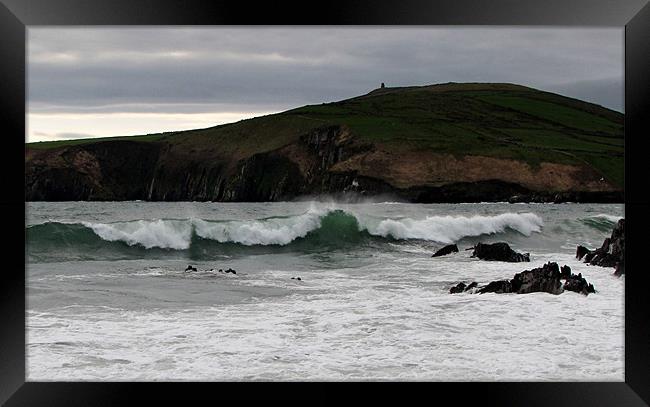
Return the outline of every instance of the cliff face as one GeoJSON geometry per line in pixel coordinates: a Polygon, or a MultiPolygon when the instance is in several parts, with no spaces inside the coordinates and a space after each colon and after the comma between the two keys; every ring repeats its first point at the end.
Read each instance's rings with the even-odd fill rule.
{"type": "MultiPolygon", "coordinates": [[[[449,169],[458,160],[433,154],[427,157],[437,162],[424,162],[421,154],[395,154],[390,161],[377,161],[376,156],[389,154],[372,144],[359,142],[343,126],[322,126],[302,135],[294,142],[280,148],[238,160],[217,155],[208,157],[175,150],[172,145],[165,143],[126,141],[109,141],[45,150],[29,151],[26,178],[26,201],[127,200],[175,201],[268,201],[287,200],[306,195],[338,195],[350,193],[363,196],[389,194],[414,202],[549,201],[618,202],[622,200],[621,192],[614,187],[599,180],[598,174],[585,168],[564,167],[565,173],[558,174],[556,189],[536,189],[529,184],[529,178],[546,172],[545,168],[527,169],[528,173],[507,173],[500,179],[493,178],[494,166],[500,164],[507,168],[508,160],[484,159],[484,178],[450,173],[449,169]],[[415,167],[410,177],[405,165],[415,167]],[[566,188],[566,178],[572,188],[566,188]]],[[[480,164],[474,163],[473,171],[481,172],[480,164]]]]}
{"type": "Polygon", "coordinates": [[[363,196],[386,194],[413,202],[547,201],[602,202],[622,202],[623,118],[621,114],[584,102],[511,84],[445,84],[422,87],[385,88],[360,97],[334,103],[310,106],[213,128],[143,137],[28,144],[26,148],[26,201],[89,200],[216,201],[267,201],[288,200],[306,195],[363,196]]]}
{"type": "Polygon", "coordinates": [[[26,201],[48,200],[52,201],[63,200],[129,200],[142,199],[146,197],[147,180],[151,179],[159,153],[160,145],[123,141],[95,143],[61,149],[40,151],[31,154],[32,158],[27,160],[26,171],[26,201]]]}

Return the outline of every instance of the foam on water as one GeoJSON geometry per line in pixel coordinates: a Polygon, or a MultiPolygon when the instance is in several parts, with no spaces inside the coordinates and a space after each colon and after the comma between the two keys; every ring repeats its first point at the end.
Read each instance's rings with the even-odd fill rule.
{"type": "MultiPolygon", "coordinates": [[[[556,380],[623,381],[623,281],[604,270],[586,266],[569,256],[553,256],[552,260],[570,265],[576,273],[580,272],[597,287],[598,293],[587,297],[572,292],[558,296],[542,293],[524,295],[470,294],[450,295],[445,292],[459,277],[446,266],[463,264],[463,278],[482,281],[510,276],[521,269],[515,264],[493,263],[467,259],[459,260],[413,258],[404,263],[404,270],[397,276],[388,268],[370,267],[364,277],[351,278],[341,273],[313,273],[300,284],[287,280],[290,273],[277,271],[238,284],[239,290],[263,280],[273,280],[291,290],[291,295],[262,300],[254,298],[244,303],[177,310],[143,311],[91,307],[28,313],[28,380],[388,380],[495,380],[499,381],[556,380]]],[[[552,258],[540,257],[529,267],[537,267],[552,258]]]]}

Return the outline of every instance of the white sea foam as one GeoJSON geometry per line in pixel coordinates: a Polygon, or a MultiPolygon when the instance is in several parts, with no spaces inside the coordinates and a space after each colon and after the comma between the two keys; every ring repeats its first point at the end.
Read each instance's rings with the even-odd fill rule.
{"type": "MultiPolygon", "coordinates": [[[[28,380],[354,380],[376,380],[593,381],[620,381],[624,379],[623,280],[577,261],[572,254],[538,257],[525,268],[537,267],[551,260],[568,265],[595,285],[598,292],[587,297],[570,291],[557,296],[545,293],[526,294],[447,294],[448,287],[460,280],[485,282],[511,276],[522,269],[517,263],[482,262],[456,256],[433,263],[429,257],[408,256],[401,265],[404,271],[395,277],[396,264],[388,259],[351,272],[324,270],[302,273],[304,281],[299,285],[288,279],[289,272],[257,271],[251,279],[225,279],[208,287],[215,295],[233,291],[254,293],[257,284],[281,283],[292,291],[292,295],[261,298],[240,303],[172,309],[100,309],[92,306],[29,312],[27,317],[28,337],[28,380]]],[[[199,287],[182,288],[189,283],[185,280],[172,291],[192,300],[199,287]]]]}
{"type": "Polygon", "coordinates": [[[540,232],[543,225],[542,219],[535,214],[531,213],[518,214],[514,213],[507,213],[494,216],[476,216],[470,217],[454,216],[432,216],[422,220],[404,219],[398,220],[388,219],[381,221],[377,227],[368,229],[371,234],[400,239],[421,239],[435,241],[443,243],[452,243],[464,237],[501,233],[508,229],[512,229],[526,236],[530,236],[534,232],[540,232]]]}
{"type": "Polygon", "coordinates": [[[192,223],[185,221],[163,220],[137,220],[139,221],[124,222],[108,224],[98,223],[83,222],[84,226],[91,228],[98,236],[107,241],[122,241],[130,245],[140,244],[146,248],[151,248],[155,247],[181,250],[189,248],[192,234],[192,223]]]}
{"type": "Polygon", "coordinates": [[[246,245],[286,245],[298,238],[304,237],[311,231],[318,229],[321,224],[321,220],[327,211],[312,209],[306,213],[294,217],[247,221],[218,222],[219,223],[196,220],[194,222],[196,234],[202,238],[214,240],[221,242],[231,242],[246,245]]]}

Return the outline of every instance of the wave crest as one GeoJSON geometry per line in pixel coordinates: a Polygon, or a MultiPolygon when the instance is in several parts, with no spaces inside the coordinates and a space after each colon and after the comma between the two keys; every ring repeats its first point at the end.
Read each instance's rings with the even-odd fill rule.
{"type": "Polygon", "coordinates": [[[313,209],[304,214],[293,216],[241,221],[213,221],[200,219],[170,220],[161,219],[111,223],[96,223],[84,222],[77,224],[70,224],[54,222],[31,226],[27,229],[30,242],[46,241],[50,244],[76,245],[88,240],[90,231],[104,241],[125,243],[129,246],[140,246],[148,249],[155,248],[179,250],[189,250],[195,238],[210,241],[248,246],[288,245],[298,241],[320,244],[353,243],[365,237],[390,238],[397,240],[419,239],[449,244],[466,237],[502,233],[510,229],[529,237],[534,232],[540,232],[543,225],[542,219],[534,213],[508,213],[492,216],[431,216],[424,219],[378,219],[361,216],[342,209],[313,209]]]}
{"type": "Polygon", "coordinates": [[[93,230],[94,233],[104,240],[112,242],[117,241],[126,242],[129,246],[140,245],[148,249],[155,247],[169,249],[183,250],[189,248],[193,229],[191,222],[171,220],[156,220],[152,221],[140,220],[135,221],[108,224],[83,222],[83,225],[93,230]]]}
{"type": "Polygon", "coordinates": [[[534,213],[517,214],[513,213],[507,213],[494,216],[476,216],[468,217],[434,216],[421,220],[405,219],[398,220],[388,219],[381,221],[377,227],[370,231],[371,234],[398,239],[418,239],[429,240],[447,244],[455,242],[465,237],[502,233],[509,229],[514,230],[526,236],[530,236],[534,232],[540,232],[543,225],[542,219],[534,213]]]}
{"type": "Polygon", "coordinates": [[[290,218],[292,223],[287,223],[287,218],[274,218],[262,220],[221,222],[213,222],[202,220],[194,220],[193,224],[195,228],[196,235],[202,238],[217,241],[221,243],[231,242],[249,246],[254,245],[286,245],[299,238],[303,238],[310,232],[320,227],[324,213],[313,210],[305,214],[290,218]]]}

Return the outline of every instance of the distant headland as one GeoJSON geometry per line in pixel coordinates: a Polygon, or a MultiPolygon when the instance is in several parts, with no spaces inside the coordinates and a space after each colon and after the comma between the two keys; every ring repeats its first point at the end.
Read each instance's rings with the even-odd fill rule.
{"type": "Polygon", "coordinates": [[[278,201],[318,195],[367,197],[387,194],[411,202],[623,202],[623,114],[594,104],[514,84],[498,83],[449,83],[425,86],[388,87],[383,85],[365,95],[337,102],[305,106],[284,112],[205,129],[140,136],[46,142],[26,144],[26,201],[132,200],[165,201],[278,201]]]}

